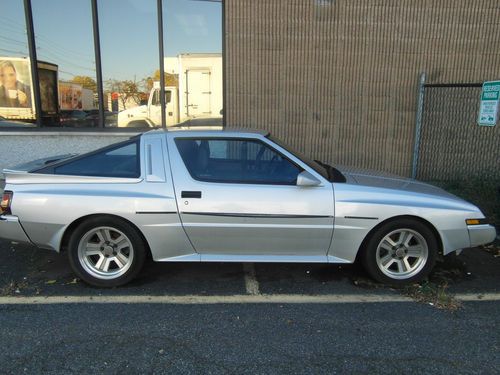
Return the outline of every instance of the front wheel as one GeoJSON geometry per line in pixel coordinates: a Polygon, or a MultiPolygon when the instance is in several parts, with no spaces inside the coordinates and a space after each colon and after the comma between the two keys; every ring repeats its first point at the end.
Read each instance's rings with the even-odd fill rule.
{"type": "Polygon", "coordinates": [[[396,285],[402,285],[420,281],[430,273],[435,263],[438,251],[438,243],[434,234],[426,225],[418,221],[410,219],[402,219],[386,223],[376,230],[370,237],[362,254],[362,261],[369,274],[379,282],[396,285]]]}
{"type": "Polygon", "coordinates": [[[70,237],[68,254],[70,263],[75,273],[83,280],[89,284],[100,287],[113,287],[123,285],[130,281],[136,276],[143,266],[146,252],[143,240],[135,228],[125,221],[118,218],[99,217],[86,220],[77,227],[70,237]]]}

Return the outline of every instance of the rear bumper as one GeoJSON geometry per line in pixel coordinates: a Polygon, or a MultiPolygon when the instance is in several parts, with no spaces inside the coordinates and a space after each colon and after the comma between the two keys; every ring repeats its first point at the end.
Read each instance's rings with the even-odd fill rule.
{"type": "Polygon", "coordinates": [[[21,242],[31,243],[30,239],[28,238],[21,225],[17,216],[6,215],[4,216],[0,216],[0,238],[2,238],[14,241],[21,242]]]}
{"type": "Polygon", "coordinates": [[[490,243],[494,241],[496,237],[496,230],[494,226],[486,224],[482,225],[469,225],[468,230],[470,239],[470,243],[471,247],[474,247],[490,243]]]}

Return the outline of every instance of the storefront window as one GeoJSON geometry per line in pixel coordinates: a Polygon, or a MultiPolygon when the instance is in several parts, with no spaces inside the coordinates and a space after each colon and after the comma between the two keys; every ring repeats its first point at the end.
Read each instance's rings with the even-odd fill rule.
{"type": "MultiPolygon", "coordinates": [[[[171,95],[172,99],[166,106],[166,125],[171,126],[181,123],[191,126],[202,125],[222,125],[223,108],[222,45],[222,5],[220,1],[165,0],[163,4],[165,67],[165,83],[167,95],[171,95]]],[[[159,72],[154,72],[153,80],[159,83],[159,72]]]]}
{"type": "Polygon", "coordinates": [[[149,97],[148,77],[157,70],[159,65],[158,50],[157,6],[156,0],[102,0],[97,2],[99,7],[99,23],[100,33],[105,107],[107,112],[114,115],[114,122],[106,120],[106,126],[129,127],[152,127],[161,125],[156,114],[149,111],[147,105],[149,97]]]}
{"type": "Polygon", "coordinates": [[[32,123],[25,126],[32,126],[40,118],[44,127],[151,127],[184,125],[222,125],[223,108],[222,71],[222,5],[219,0],[163,0],[164,56],[159,57],[157,0],[97,0],[98,10],[105,124],[100,123],[92,12],[90,0],[32,0],[33,24],[36,46],[41,106],[41,112],[35,109],[35,97],[25,23],[24,2],[20,0],[5,0],[0,17],[0,122],[6,119],[32,123]],[[163,59],[165,74],[165,106],[166,123],[162,124],[160,72],[159,59],[163,59]]]}
{"type": "Polygon", "coordinates": [[[31,123],[36,119],[36,115],[33,109],[33,99],[27,38],[25,23],[24,7],[22,0],[3,0],[0,15],[0,129],[6,127],[30,127],[35,126],[31,123]]]}
{"type": "Polygon", "coordinates": [[[89,0],[53,0],[49,1],[41,0],[32,0],[33,20],[39,67],[40,92],[42,104],[42,122],[44,126],[69,127],[78,128],[99,126],[97,112],[98,108],[95,61],[92,26],[91,4],[89,0]]]}

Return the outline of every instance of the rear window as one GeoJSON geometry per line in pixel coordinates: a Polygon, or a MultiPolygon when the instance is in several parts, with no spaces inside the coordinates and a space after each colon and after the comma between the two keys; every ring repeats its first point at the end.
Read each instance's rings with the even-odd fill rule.
{"type": "Polygon", "coordinates": [[[138,139],[130,142],[108,147],[60,164],[53,167],[52,173],[60,175],[94,176],[101,177],[109,177],[136,178],[140,176],[139,153],[139,144],[138,139]]]}

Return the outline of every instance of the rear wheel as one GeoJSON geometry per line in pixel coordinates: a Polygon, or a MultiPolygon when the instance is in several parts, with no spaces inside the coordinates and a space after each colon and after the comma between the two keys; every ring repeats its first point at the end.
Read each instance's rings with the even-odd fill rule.
{"type": "Polygon", "coordinates": [[[80,224],[71,235],[69,242],[69,261],[75,273],[83,280],[89,284],[101,287],[113,287],[123,285],[130,281],[136,276],[143,266],[146,253],[144,242],[135,228],[125,221],[117,218],[101,217],[87,220],[80,224]]]}
{"type": "Polygon", "coordinates": [[[386,223],[376,230],[370,237],[362,254],[362,261],[369,274],[378,281],[389,284],[402,285],[420,281],[428,275],[434,266],[438,250],[438,243],[432,230],[422,223],[411,219],[402,219],[386,223]]]}

